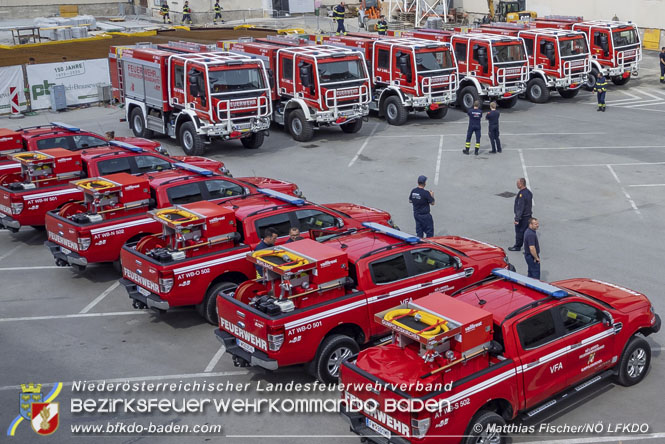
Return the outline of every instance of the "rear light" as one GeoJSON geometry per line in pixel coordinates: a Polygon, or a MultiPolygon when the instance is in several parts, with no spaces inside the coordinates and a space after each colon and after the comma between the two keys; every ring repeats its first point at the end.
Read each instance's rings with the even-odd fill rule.
{"type": "Polygon", "coordinates": [[[268,341],[268,347],[270,351],[279,351],[284,342],[284,329],[283,325],[278,327],[268,327],[268,333],[267,337],[268,341]]]}
{"type": "Polygon", "coordinates": [[[430,426],[430,418],[425,418],[421,419],[411,419],[412,431],[412,436],[419,439],[425,437],[430,426]]]}
{"type": "Polygon", "coordinates": [[[12,214],[16,215],[21,213],[24,207],[24,205],[22,202],[18,203],[13,203],[12,201],[11,206],[12,214]]]}
{"type": "Polygon", "coordinates": [[[79,250],[84,251],[88,249],[91,243],[91,238],[78,238],[78,240],[79,250]]]}
{"type": "Polygon", "coordinates": [[[174,280],[173,278],[161,278],[161,276],[158,280],[159,288],[161,293],[166,293],[170,292],[173,286],[174,280]]]}

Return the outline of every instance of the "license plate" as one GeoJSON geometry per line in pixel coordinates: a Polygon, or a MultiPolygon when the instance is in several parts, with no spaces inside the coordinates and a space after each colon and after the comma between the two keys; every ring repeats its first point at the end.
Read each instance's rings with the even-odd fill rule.
{"type": "Polygon", "coordinates": [[[71,254],[72,252],[72,251],[64,247],[60,247],[60,251],[64,254],[71,254]]]}
{"type": "Polygon", "coordinates": [[[245,342],[240,340],[241,339],[236,339],[237,345],[244,350],[250,353],[254,353],[255,349],[254,347],[249,344],[245,342]]]}
{"type": "Polygon", "coordinates": [[[151,293],[150,291],[143,288],[139,286],[137,286],[137,291],[141,294],[145,296],[149,296],[151,293]]]}
{"type": "Polygon", "coordinates": [[[367,427],[368,427],[382,436],[388,439],[392,438],[391,437],[391,433],[389,430],[368,418],[366,418],[366,423],[367,427]]]}

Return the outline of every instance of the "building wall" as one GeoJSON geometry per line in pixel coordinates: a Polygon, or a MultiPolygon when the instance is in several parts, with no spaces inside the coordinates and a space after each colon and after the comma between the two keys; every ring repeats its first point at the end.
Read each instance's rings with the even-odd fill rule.
{"type": "Polygon", "coordinates": [[[80,15],[107,16],[116,16],[134,13],[133,12],[132,6],[125,1],[105,0],[66,0],[68,1],[56,0],[51,1],[45,0],[0,0],[0,20],[9,20],[13,17],[28,18],[60,16],[59,5],[78,5],[78,11],[80,15]]]}

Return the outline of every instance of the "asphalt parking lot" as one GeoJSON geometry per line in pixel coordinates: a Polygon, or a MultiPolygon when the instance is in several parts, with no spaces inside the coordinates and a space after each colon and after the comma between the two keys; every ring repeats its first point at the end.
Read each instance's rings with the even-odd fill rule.
{"type": "MultiPolygon", "coordinates": [[[[573,277],[591,277],[620,284],[648,295],[661,317],[665,311],[663,260],[665,256],[665,86],[657,82],[655,54],[647,55],[639,78],[622,87],[609,86],[606,114],[595,112],[595,96],[585,91],[569,101],[554,95],[549,104],[536,105],[522,99],[514,109],[501,111],[502,154],[490,154],[485,122],[480,156],[463,156],[467,117],[453,108],[442,122],[429,120],[425,114],[412,116],[406,125],[394,128],[373,116],[356,135],[344,134],[338,129],[322,129],[311,142],[297,143],[276,126],[260,150],[245,150],[238,142],[212,145],[206,155],[224,161],[234,176],[259,175],[293,181],[315,202],[353,202],[388,210],[402,230],[413,232],[415,227],[407,195],[419,175],[425,174],[438,202],[433,208],[436,235],[458,234],[506,247],[513,243],[512,207],[516,178],[526,177],[535,200],[534,215],[539,218],[543,280],[550,281],[573,277]]],[[[130,415],[71,415],[72,381],[200,381],[241,383],[311,381],[298,367],[271,374],[255,369],[234,369],[230,357],[222,355],[212,329],[190,308],[159,315],[133,309],[111,265],[90,267],[82,276],[56,266],[43,243],[46,233],[27,228],[15,234],[0,231],[0,425],[7,428],[17,413],[19,385],[27,382],[43,383],[45,395],[56,381],[65,384],[58,398],[62,412],[61,427],[68,430],[48,437],[48,442],[89,442],[94,438],[69,434],[70,423],[102,423],[135,419],[130,415]]],[[[136,442],[313,443],[349,443],[358,441],[338,415],[215,414],[211,410],[203,415],[154,415],[140,418],[157,422],[222,424],[225,436],[106,437],[104,442],[132,443],[136,442]]],[[[641,384],[628,389],[611,384],[595,387],[557,411],[545,414],[543,421],[554,424],[609,423],[648,423],[648,436],[628,435],[628,440],[659,442],[665,441],[665,426],[662,422],[665,369],[662,332],[649,338],[653,353],[651,372],[641,384]]],[[[0,127],[17,128],[58,120],[101,133],[113,129],[119,137],[131,135],[120,108],[91,108],[58,114],[46,112],[20,120],[0,119],[0,127]]],[[[600,442],[616,442],[594,435],[520,435],[515,441],[600,442]]],[[[16,431],[15,442],[43,442],[24,423],[16,431]]],[[[527,272],[522,254],[510,252],[508,256],[519,272],[527,272]]],[[[266,396],[253,390],[227,393],[230,397],[252,398],[266,396]]],[[[172,155],[182,153],[169,139],[159,139],[172,155]]],[[[279,392],[270,397],[308,396],[313,394],[279,392]]]]}

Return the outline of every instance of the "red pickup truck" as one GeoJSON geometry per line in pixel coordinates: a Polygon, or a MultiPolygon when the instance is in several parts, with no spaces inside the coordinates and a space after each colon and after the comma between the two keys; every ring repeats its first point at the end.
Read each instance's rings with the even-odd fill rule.
{"type": "Polygon", "coordinates": [[[506,443],[506,422],[520,416],[537,419],[538,414],[607,377],[612,377],[623,386],[632,386],[645,378],[650,365],[651,349],[644,337],[660,330],[661,321],[646,296],[617,285],[590,279],[569,279],[549,284],[505,270],[493,270],[493,276],[456,293],[451,297],[436,293],[376,314],[376,320],[393,331],[392,343],[367,349],[342,364],[340,381],[343,385],[343,416],[351,423],[351,429],[366,442],[403,444],[410,443],[434,444],[491,442],[506,443]]]}
{"type": "Polygon", "coordinates": [[[183,162],[218,172],[227,171],[221,162],[197,156],[169,157],[121,142],[112,141],[109,147],[92,148],[76,152],[57,149],[57,159],[50,153],[54,150],[49,150],[15,154],[13,157],[21,160],[22,173],[5,175],[5,182],[0,183],[0,226],[15,232],[22,226],[42,227],[45,223],[45,216],[48,211],[59,209],[67,203],[80,201],[84,198],[81,190],[71,186],[69,182],[75,178],[96,177],[121,172],[137,174],[173,168],[174,163],[183,162]],[[55,167],[45,168],[49,162],[55,167]]]}
{"type": "Polygon", "coordinates": [[[373,221],[388,225],[393,224],[388,213],[362,206],[350,204],[334,204],[318,205],[302,199],[269,190],[258,190],[265,195],[237,198],[220,203],[220,215],[206,214],[206,218],[226,217],[228,209],[234,213],[237,234],[232,245],[221,243],[200,251],[195,248],[182,250],[176,240],[186,237],[171,229],[163,218],[158,218],[165,226],[163,235],[148,238],[142,243],[124,245],[121,256],[124,280],[120,281],[126,288],[135,308],[153,308],[163,310],[178,306],[196,305],[199,312],[209,323],[218,324],[216,301],[217,294],[231,292],[242,282],[257,277],[254,265],[246,260],[246,255],[259,244],[266,229],[271,228],[278,232],[277,243],[287,242],[290,227],[298,227],[305,237],[311,229],[328,230],[340,230],[352,227],[359,228],[363,221],[373,221]]]}
{"type": "Polygon", "coordinates": [[[84,196],[84,202],[67,204],[59,210],[47,213],[45,222],[49,240],[45,243],[56,260],[57,265],[70,266],[81,273],[88,264],[119,261],[122,246],[128,242],[138,242],[142,237],[162,232],[162,223],[146,214],[148,210],[168,207],[175,204],[205,200],[216,202],[257,193],[259,188],[268,188],[294,195],[302,195],[295,184],[274,179],[258,177],[231,178],[218,175],[207,169],[184,163],[172,163],[172,170],[135,177],[125,173],[87,179],[74,182],[84,196]]]}
{"type": "MultiPolygon", "coordinates": [[[[109,140],[102,136],[64,123],[52,122],[48,125],[43,125],[12,130],[0,127],[0,176],[10,173],[20,172],[20,165],[11,159],[11,155],[25,151],[32,151],[56,148],[61,148],[71,151],[77,151],[89,148],[109,146],[109,140]]],[[[118,137],[113,140],[130,144],[168,156],[167,152],[160,143],[143,138],[131,137],[118,137]]]]}
{"type": "Polygon", "coordinates": [[[358,352],[361,346],[387,334],[386,328],[372,321],[374,313],[434,291],[454,290],[487,277],[493,268],[510,266],[502,248],[460,237],[444,236],[422,240],[417,237],[379,224],[365,223],[367,229],[321,237],[322,243],[305,240],[251,253],[247,259],[265,270],[263,282],[249,281],[240,285],[234,294],[222,293],[218,299],[219,329],[215,333],[238,366],[255,365],[271,370],[286,366],[307,363],[309,372],[324,382],[333,382],[338,378],[340,362],[358,352]]]}

